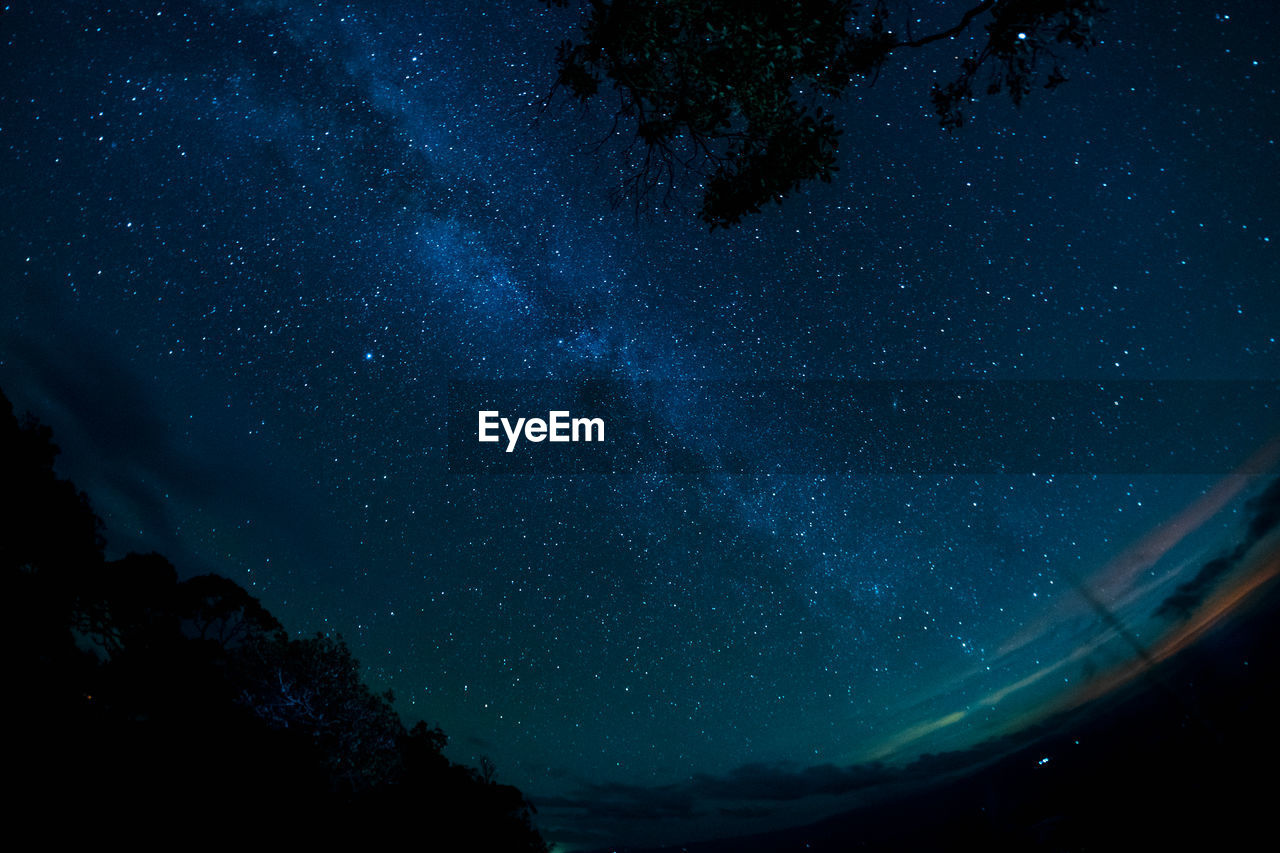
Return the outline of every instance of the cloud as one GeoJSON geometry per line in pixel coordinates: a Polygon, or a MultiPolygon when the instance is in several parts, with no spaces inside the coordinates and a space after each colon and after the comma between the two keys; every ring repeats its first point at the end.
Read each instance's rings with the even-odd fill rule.
{"type": "Polygon", "coordinates": [[[1280,478],[1276,478],[1260,495],[1248,501],[1247,508],[1253,512],[1253,516],[1249,524],[1246,540],[1250,547],[1272,531],[1280,524],[1280,478]]]}
{"type": "Polygon", "coordinates": [[[891,774],[878,764],[845,766],[841,767],[828,763],[797,769],[789,766],[755,763],[742,766],[723,776],[696,775],[692,788],[702,798],[775,802],[795,800],[818,795],[840,795],[887,781],[891,774]]]}
{"type": "Polygon", "coordinates": [[[688,782],[659,786],[647,786],[618,783],[593,784],[582,787],[574,796],[539,799],[539,807],[572,809],[597,818],[658,819],[698,817],[712,812],[735,816],[766,816],[774,812],[774,805],[820,796],[839,796],[897,779],[897,774],[878,764],[839,766],[827,763],[808,767],[798,767],[789,763],[748,763],[721,775],[696,774],[688,782]]]}
{"type": "Polygon", "coordinates": [[[1280,478],[1276,478],[1261,494],[1248,501],[1245,508],[1252,513],[1244,538],[1233,549],[1205,563],[1192,579],[1181,584],[1156,608],[1155,616],[1174,619],[1188,617],[1202,604],[1221,579],[1231,572],[1257,543],[1280,524],[1280,478]]]}

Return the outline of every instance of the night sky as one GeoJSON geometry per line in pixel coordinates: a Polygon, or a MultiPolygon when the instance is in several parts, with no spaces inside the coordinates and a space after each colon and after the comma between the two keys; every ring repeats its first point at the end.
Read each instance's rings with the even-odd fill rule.
{"type": "MultiPolygon", "coordinates": [[[[1280,144],[1276,10],[1268,3],[1112,3],[1096,49],[1069,57],[1070,82],[1015,109],[1002,97],[983,98],[959,132],[940,131],[927,94],[972,46],[964,39],[890,61],[874,88],[856,87],[838,107],[844,128],[837,176],[727,230],[709,231],[690,210],[612,208],[617,159],[593,144],[609,129],[608,111],[551,100],[556,45],[575,31],[574,13],[528,2],[209,3],[6,3],[0,21],[0,387],[55,430],[60,462],[106,522],[110,553],[159,550],[186,576],[215,571],[246,585],[293,633],[340,632],[405,719],[440,724],[458,761],[487,756],[540,807],[539,825],[553,842],[665,841],[777,826],[831,809],[799,783],[792,802],[758,818],[684,817],[663,808],[663,795],[748,807],[766,782],[838,777],[861,763],[969,747],[1071,702],[1098,671],[1122,665],[1133,653],[1077,590],[1082,582],[1146,643],[1170,627],[1152,614],[1176,586],[1237,538],[1262,480],[1216,464],[1196,473],[770,471],[782,444],[751,440],[752,423],[715,404],[715,383],[885,380],[1273,380],[1280,375],[1280,144]],[[632,470],[504,475],[449,470],[446,419],[450,381],[562,379],[589,375],[671,389],[701,381],[743,471],[632,470]]],[[[680,427],[688,401],[674,390],[645,399],[692,457],[713,452],[680,427]]],[[[1180,428],[1208,446],[1236,413],[1210,410],[1180,428]]],[[[940,441],[925,452],[945,464],[949,448],[940,441]]]]}

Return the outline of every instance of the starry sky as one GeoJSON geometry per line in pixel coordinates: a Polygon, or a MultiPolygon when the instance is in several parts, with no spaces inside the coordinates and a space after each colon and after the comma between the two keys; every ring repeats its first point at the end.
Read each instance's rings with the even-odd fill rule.
{"type": "MultiPolygon", "coordinates": [[[[1275,9],[1261,3],[1112,3],[1096,49],[1070,58],[1070,82],[1014,108],[998,97],[981,100],[960,132],[940,131],[927,94],[972,46],[965,38],[905,56],[841,102],[840,174],[731,229],[709,232],[688,209],[615,210],[608,195],[621,172],[603,137],[610,116],[552,99],[555,45],[575,32],[574,13],[535,2],[11,2],[0,12],[0,387],[56,431],[62,472],[85,490],[106,522],[111,553],[160,550],[187,576],[215,570],[243,584],[295,633],[340,632],[406,719],[440,724],[458,761],[492,757],[500,776],[534,798],[546,836],[569,846],[729,833],[730,817],[681,811],[691,801],[750,803],[761,781],[794,782],[794,803],[740,824],[754,830],[819,813],[863,763],[969,747],[1016,727],[1132,654],[1090,602],[1096,600],[1154,642],[1157,604],[1238,536],[1276,450],[1264,448],[1246,474],[1231,472],[1271,437],[1263,423],[1210,463],[1155,471],[946,471],[947,442],[925,442],[930,471],[777,465],[787,442],[752,440],[752,421],[716,395],[736,383],[991,380],[1273,381],[1280,373],[1280,160],[1275,9]],[[732,451],[743,464],[732,472],[640,466],[516,475],[450,468],[449,383],[559,381],[586,375],[648,388],[641,405],[688,457],[732,451]],[[693,406],[685,383],[722,425],[712,450],[687,427],[693,406]]],[[[1208,406],[1179,427],[1204,452],[1251,415],[1208,406]]]]}

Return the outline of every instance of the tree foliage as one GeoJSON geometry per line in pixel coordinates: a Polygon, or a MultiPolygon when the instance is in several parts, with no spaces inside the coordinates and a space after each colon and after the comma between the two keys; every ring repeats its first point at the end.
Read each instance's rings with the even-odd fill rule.
{"type": "Polygon", "coordinates": [[[241,841],[248,830],[286,835],[290,844],[366,841],[370,832],[419,839],[430,849],[491,849],[545,853],[546,847],[532,822],[532,807],[515,787],[495,783],[491,766],[479,770],[452,763],[443,754],[445,735],[422,722],[407,731],[386,694],[377,694],[362,681],[360,665],[340,636],[291,639],[262,603],[230,579],[210,574],[181,580],[175,567],[158,553],[105,560],[102,524],[81,492],[53,472],[57,448],[47,427],[14,417],[9,400],[0,392],[0,462],[4,463],[7,513],[0,513],[0,603],[10,642],[0,646],[6,656],[13,733],[6,764],[18,790],[9,802],[15,814],[35,825],[72,819],[97,841],[114,828],[132,838],[142,825],[157,845],[166,827],[176,833],[167,843],[186,843],[193,828],[241,841]]]}
{"type": "MultiPolygon", "coordinates": [[[[635,132],[627,153],[630,169],[618,194],[638,201],[665,189],[666,199],[680,174],[691,171],[703,186],[700,216],[714,228],[731,225],[813,180],[830,181],[837,168],[836,154],[841,132],[831,106],[858,81],[874,82],[890,55],[956,37],[981,26],[984,34],[951,81],[933,87],[932,102],[943,128],[962,126],[965,106],[981,93],[1005,93],[1018,105],[1037,84],[1051,89],[1066,79],[1060,65],[1061,48],[1085,49],[1095,43],[1094,22],[1103,11],[1100,0],[983,0],[967,7],[953,26],[921,37],[911,34],[912,9],[906,2],[827,0],[591,0],[581,21],[581,39],[559,45],[557,86],[585,103],[612,89],[617,98],[614,129],[628,124],[635,132]]],[[[567,6],[571,0],[548,0],[552,5],[567,6]]]]}
{"type": "Polygon", "coordinates": [[[375,694],[361,680],[358,663],[342,639],[318,634],[313,637],[295,640],[271,637],[250,644],[243,650],[238,701],[272,728],[297,731],[316,744],[325,759],[333,779],[347,789],[362,790],[394,779],[398,758],[398,741],[404,730],[391,704],[391,694],[375,694]]]}

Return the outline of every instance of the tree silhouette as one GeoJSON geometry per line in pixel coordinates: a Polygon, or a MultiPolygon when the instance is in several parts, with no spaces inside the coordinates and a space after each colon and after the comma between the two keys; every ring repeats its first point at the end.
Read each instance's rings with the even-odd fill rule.
{"type": "MultiPolygon", "coordinates": [[[[700,217],[714,228],[732,225],[771,201],[779,202],[809,180],[832,180],[841,130],[828,106],[857,81],[875,82],[889,56],[954,38],[982,25],[984,37],[950,82],[933,87],[932,104],[944,129],[963,125],[966,105],[980,93],[1006,93],[1018,106],[1037,83],[1051,89],[1067,79],[1060,66],[1061,48],[1085,49],[1094,44],[1093,24],[1103,10],[1100,0],[983,0],[967,7],[953,26],[922,36],[912,35],[912,10],[907,2],[832,0],[591,0],[581,22],[581,40],[559,46],[557,85],[584,103],[611,87],[618,98],[613,127],[631,126],[635,134],[624,155],[627,172],[614,202],[630,197],[637,204],[661,191],[666,202],[681,175],[690,172],[703,187],[700,217]]],[[[550,5],[567,6],[571,0],[546,0],[550,5]]]]}
{"type": "Polygon", "coordinates": [[[178,606],[184,617],[184,630],[196,639],[211,641],[225,648],[237,648],[248,643],[273,638],[282,641],[285,637],[283,627],[260,603],[237,584],[218,575],[210,574],[192,578],[182,583],[178,590],[179,599],[178,606]]]}
{"type": "Polygon", "coordinates": [[[342,639],[318,634],[310,638],[287,641],[273,635],[247,646],[241,656],[244,662],[239,677],[242,685],[238,701],[271,727],[301,732],[315,743],[324,756],[333,779],[350,790],[362,790],[393,779],[398,760],[397,745],[404,728],[391,705],[391,693],[377,695],[360,680],[359,665],[342,639]]]}
{"type": "Polygon", "coordinates": [[[4,644],[11,731],[5,766],[16,789],[8,803],[13,813],[34,826],[83,827],[87,841],[118,833],[188,843],[191,831],[240,843],[252,833],[300,843],[367,843],[370,832],[418,839],[430,850],[492,849],[524,853],[547,853],[532,820],[533,808],[515,787],[494,783],[492,764],[482,771],[453,763],[444,756],[445,735],[421,722],[406,731],[386,694],[377,694],[361,681],[359,664],[340,637],[291,638],[261,603],[232,580],[211,574],[180,581],[177,569],[158,553],[105,560],[102,525],[83,494],[53,471],[57,450],[48,427],[15,418],[9,400],[0,391],[0,461],[6,474],[6,512],[0,514],[0,606],[9,641],[4,644]]]}

